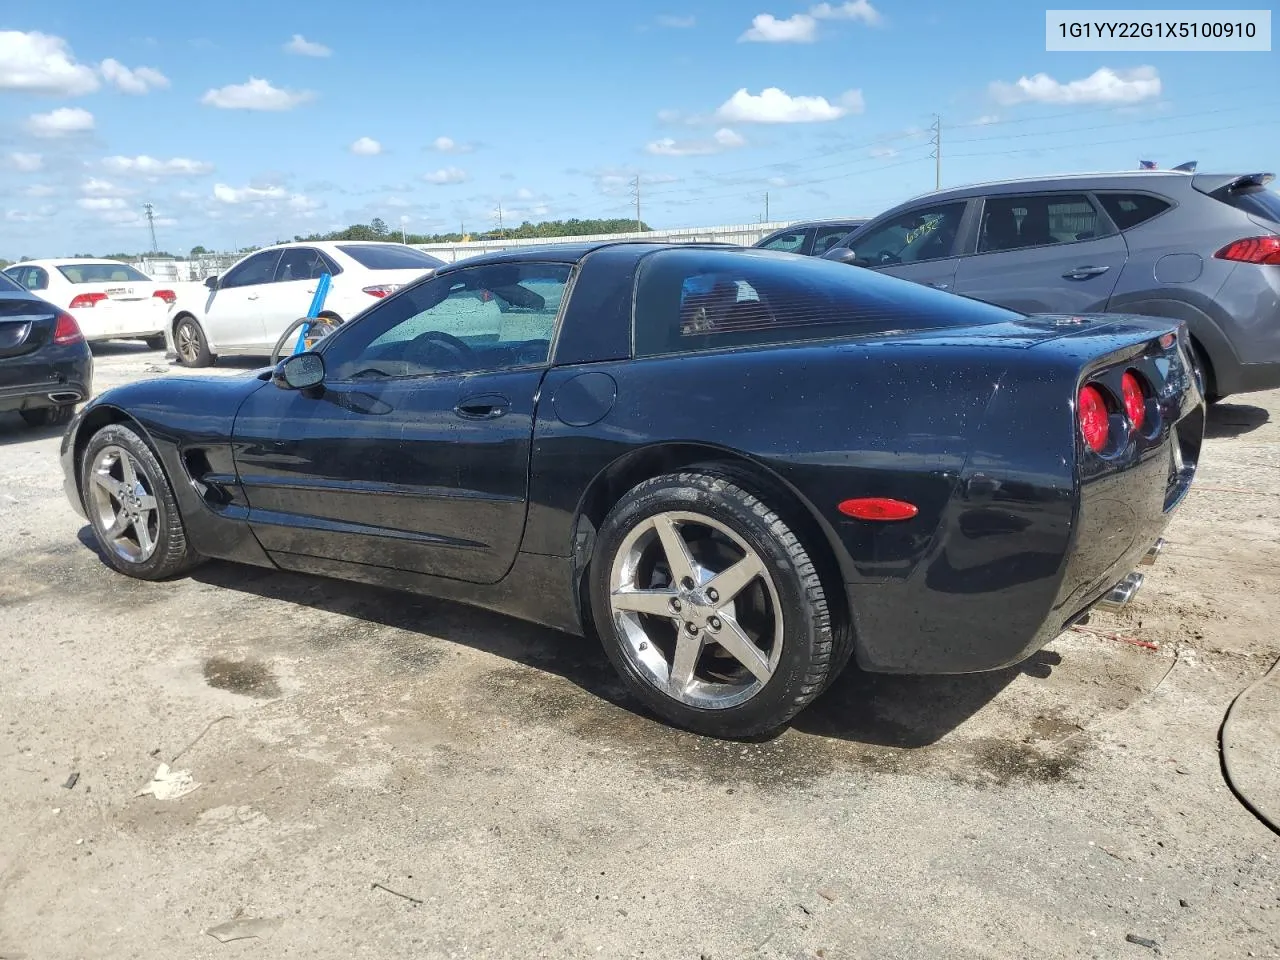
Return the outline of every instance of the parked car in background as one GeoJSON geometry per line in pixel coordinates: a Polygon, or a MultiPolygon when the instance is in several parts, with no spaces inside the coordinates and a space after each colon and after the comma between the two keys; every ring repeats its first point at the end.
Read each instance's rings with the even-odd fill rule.
{"type": "Polygon", "coordinates": [[[0,273],[0,411],[17,411],[26,423],[36,427],[62,424],[71,421],[77,405],[91,395],[93,364],[92,355],[75,317],[25,289],[6,275],[0,273]]]}
{"type": "Polygon", "coordinates": [[[156,379],[120,386],[97,397],[68,429],[61,452],[69,501],[89,520],[105,560],[133,578],[163,581],[210,557],[436,594],[600,639],[633,696],[668,721],[713,736],[750,736],[778,729],[827,687],[853,656],[866,671],[951,674],[1000,669],[1025,659],[1100,602],[1123,603],[1142,582],[1134,567],[1155,558],[1162,532],[1195,476],[1206,416],[1178,321],[1118,317],[1081,321],[1033,317],[818,259],[724,245],[592,242],[523,249],[462,260],[385,298],[305,351],[256,376],[156,379]]]}
{"type": "Polygon", "coordinates": [[[23,261],[5,268],[4,273],[19,284],[54,305],[68,311],[76,320],[86,340],[141,339],[154,349],[163,348],[166,317],[176,298],[171,286],[158,283],[128,264],[110,260],[72,258],[23,261]]]}
{"type": "Polygon", "coordinates": [[[809,256],[820,256],[854,230],[869,221],[865,218],[810,221],[797,223],[773,232],[756,243],[752,247],[794,253],[809,256]]]}
{"type": "Polygon", "coordinates": [[[395,290],[443,266],[444,262],[403,243],[373,241],[329,241],[309,243],[288,243],[265,248],[245,256],[221,276],[208,278],[204,295],[184,295],[171,314],[165,333],[169,339],[168,350],[186,367],[210,366],[219,355],[268,355],[288,326],[308,312],[320,277],[327,272],[333,278],[320,316],[336,325],[352,317],[395,290]]]}
{"type": "Polygon", "coordinates": [[[889,210],[844,239],[824,256],[1025,312],[1141,314],[1179,319],[1188,325],[1205,393],[1211,399],[1280,386],[1280,196],[1268,188],[1274,175],[1143,171],[992,182],[930,193],[889,210]]]}

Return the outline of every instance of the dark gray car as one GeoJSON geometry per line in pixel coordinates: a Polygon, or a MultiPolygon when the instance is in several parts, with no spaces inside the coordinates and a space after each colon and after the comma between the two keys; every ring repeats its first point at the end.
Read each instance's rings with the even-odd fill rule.
{"type": "Polygon", "coordinates": [[[854,230],[868,222],[868,218],[843,218],[793,223],[767,235],[753,245],[753,247],[794,253],[807,256],[820,256],[854,230]]]}
{"type": "Polygon", "coordinates": [[[857,229],[823,255],[1027,313],[1125,313],[1167,317],[1186,321],[1196,348],[1207,395],[1213,400],[1232,394],[1280,387],[1280,196],[1267,188],[1274,175],[1142,171],[995,182],[935,192],[904,203],[857,229]]]}

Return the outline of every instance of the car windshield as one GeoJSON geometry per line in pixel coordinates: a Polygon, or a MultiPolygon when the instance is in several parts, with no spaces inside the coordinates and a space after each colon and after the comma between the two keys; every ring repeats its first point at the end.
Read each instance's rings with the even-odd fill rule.
{"type": "Polygon", "coordinates": [[[5,273],[0,273],[0,291],[9,292],[22,291],[24,288],[5,273]]]}
{"type": "Polygon", "coordinates": [[[424,270],[438,268],[444,265],[443,261],[406,245],[389,243],[387,244],[361,244],[339,245],[337,249],[363,266],[372,270],[388,270],[411,269],[424,270]]]}
{"type": "Polygon", "coordinates": [[[105,262],[103,263],[71,264],[58,265],[57,269],[68,281],[74,284],[124,282],[150,282],[150,278],[126,264],[115,262],[105,262]]]}

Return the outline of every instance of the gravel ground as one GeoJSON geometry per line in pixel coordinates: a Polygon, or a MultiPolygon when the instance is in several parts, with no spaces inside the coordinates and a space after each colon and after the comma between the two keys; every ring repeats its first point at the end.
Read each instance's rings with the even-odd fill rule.
{"type": "MultiPolygon", "coordinates": [[[[963,678],[876,678],[850,672],[785,734],[764,744],[727,744],[674,731],[632,711],[599,649],[568,636],[452,604],[298,576],[212,564],[173,584],[140,584],[107,569],[62,494],[55,435],[0,416],[0,958],[313,956],[318,957],[993,958],[1280,956],[1280,841],[1241,806],[1221,779],[1216,731],[1233,696],[1280,657],[1280,392],[1236,398],[1214,410],[1200,479],[1168,533],[1170,545],[1130,609],[1063,636],[1017,670],[963,678]],[[165,761],[201,785],[175,801],[138,794],[165,761]],[[206,931],[230,921],[259,937],[224,943],[206,931]],[[1155,642],[1156,651],[1105,636],[1106,632],[1155,642]]],[[[172,372],[158,353],[117,345],[98,349],[97,388],[172,372]]]]}

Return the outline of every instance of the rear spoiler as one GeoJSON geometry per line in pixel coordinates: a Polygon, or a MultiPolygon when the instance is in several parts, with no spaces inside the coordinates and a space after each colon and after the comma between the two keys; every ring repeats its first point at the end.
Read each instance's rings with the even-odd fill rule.
{"type": "Polygon", "coordinates": [[[1224,199],[1228,194],[1238,192],[1250,192],[1264,188],[1275,179],[1274,173],[1264,172],[1249,174],[1195,174],[1192,178],[1192,185],[1196,190],[1219,199],[1224,199]]]}

